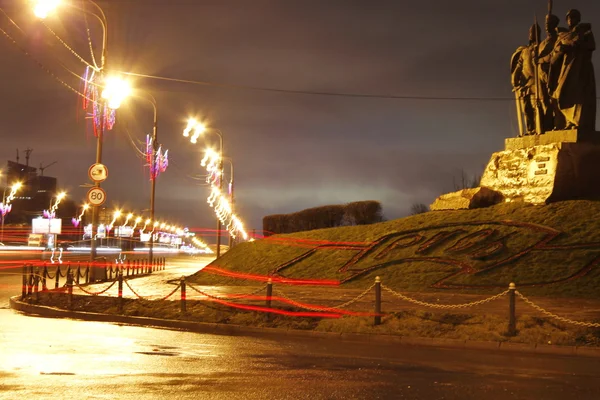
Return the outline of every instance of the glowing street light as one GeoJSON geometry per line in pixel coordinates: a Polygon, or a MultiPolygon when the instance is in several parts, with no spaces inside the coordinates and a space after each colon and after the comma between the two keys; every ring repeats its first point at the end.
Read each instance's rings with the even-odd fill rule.
{"type": "Polygon", "coordinates": [[[50,202],[50,207],[48,213],[49,217],[47,218],[51,219],[55,217],[55,213],[60,203],[66,196],[66,192],[60,192],[56,197],[54,204],[52,204],[52,198],[50,202]]]}
{"type": "Polygon", "coordinates": [[[123,101],[131,94],[131,88],[130,83],[119,77],[115,76],[110,76],[105,79],[105,85],[101,97],[107,101],[107,106],[112,109],[118,109],[123,101]]]}
{"type": "Polygon", "coordinates": [[[206,126],[202,123],[192,118],[190,118],[186,127],[183,132],[183,137],[189,137],[192,130],[193,130],[193,134],[190,139],[191,143],[197,143],[197,138],[206,131],[206,126]]]}
{"type": "Polygon", "coordinates": [[[142,217],[137,217],[135,220],[135,222],[132,228],[132,231],[135,231],[135,229],[140,222],[142,221],[142,217]]]}
{"type": "Polygon", "coordinates": [[[6,188],[4,188],[3,197],[2,201],[0,204],[1,230],[0,237],[0,242],[4,241],[3,240],[4,228],[5,216],[12,210],[12,206],[10,203],[14,198],[17,192],[22,186],[21,182],[14,183],[11,188],[11,191],[8,197],[6,199],[6,188]]]}
{"type": "Polygon", "coordinates": [[[123,225],[124,226],[126,226],[131,218],[133,217],[133,214],[131,213],[129,213],[126,217],[125,221],[123,225]]]}
{"type": "Polygon", "coordinates": [[[56,10],[60,4],[62,0],[33,0],[33,11],[36,17],[44,19],[51,13],[56,10]]]}
{"type": "Polygon", "coordinates": [[[140,234],[144,232],[146,228],[151,221],[151,219],[147,218],[149,219],[146,219],[143,227],[140,231],[140,234]]]}
{"type": "MultiPolygon", "coordinates": [[[[183,133],[184,138],[188,136],[193,128],[194,134],[190,139],[191,143],[196,143],[198,137],[202,134],[207,131],[206,126],[202,123],[192,118],[188,120],[188,124],[186,128],[183,133]]],[[[218,172],[219,176],[219,185],[218,189],[221,190],[222,188],[223,164],[224,144],[223,146],[223,136],[221,131],[217,129],[211,129],[211,133],[212,132],[216,133],[219,137],[220,143],[218,172]]],[[[217,250],[216,255],[218,259],[220,256],[221,234],[222,223],[220,218],[217,215],[217,250]]]]}

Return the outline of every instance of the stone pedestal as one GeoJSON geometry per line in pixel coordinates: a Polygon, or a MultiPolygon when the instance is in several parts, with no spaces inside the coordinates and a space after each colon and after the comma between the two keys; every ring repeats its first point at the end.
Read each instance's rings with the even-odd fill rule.
{"type": "Polygon", "coordinates": [[[489,188],[502,194],[507,202],[519,201],[535,204],[541,204],[564,200],[588,198],[600,198],[600,132],[583,133],[574,131],[555,131],[536,136],[528,136],[506,140],[505,150],[493,154],[482,176],[480,186],[489,188]]]}
{"type": "Polygon", "coordinates": [[[447,210],[470,209],[488,207],[503,201],[503,198],[501,194],[493,190],[483,187],[479,187],[477,188],[465,189],[443,195],[437,198],[430,206],[430,211],[441,210],[447,210]]]}

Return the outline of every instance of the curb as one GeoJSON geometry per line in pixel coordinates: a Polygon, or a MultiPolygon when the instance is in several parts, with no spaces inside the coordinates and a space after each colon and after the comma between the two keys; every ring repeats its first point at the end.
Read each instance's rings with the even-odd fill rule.
{"type": "Polygon", "coordinates": [[[334,339],[349,342],[354,342],[380,344],[393,344],[409,346],[480,350],[490,350],[542,354],[572,356],[600,357],[600,348],[596,347],[576,346],[560,346],[506,342],[469,341],[465,340],[416,337],[406,337],[391,335],[363,334],[359,333],[341,333],[291,329],[273,328],[264,328],[224,324],[162,319],[147,317],[129,316],[64,310],[57,308],[26,303],[19,300],[20,296],[14,296],[9,299],[9,308],[28,315],[53,318],[67,318],[87,321],[106,322],[146,327],[188,331],[192,332],[228,335],[271,336],[280,336],[326,339],[334,339]]]}

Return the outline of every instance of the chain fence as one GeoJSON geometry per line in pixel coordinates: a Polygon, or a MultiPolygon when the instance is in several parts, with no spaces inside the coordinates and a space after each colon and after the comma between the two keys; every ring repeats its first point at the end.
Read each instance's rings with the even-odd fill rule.
{"type": "Polygon", "coordinates": [[[305,304],[296,301],[292,299],[288,296],[282,291],[278,289],[274,291],[277,295],[287,300],[291,304],[301,308],[313,311],[339,311],[344,308],[358,301],[367,295],[375,286],[375,284],[373,284],[366,289],[360,294],[354,298],[341,304],[334,306],[317,306],[313,305],[309,306],[305,304]]]}
{"type": "Polygon", "coordinates": [[[592,328],[600,328],[600,323],[583,322],[572,320],[571,319],[559,316],[548,311],[533,302],[526,297],[517,290],[516,293],[525,303],[547,316],[568,324],[572,324],[578,326],[592,328]]]}
{"type": "MultiPolygon", "coordinates": [[[[134,290],[127,280],[122,280],[125,284],[131,291],[135,296],[143,300],[151,300],[151,297],[142,296],[138,294],[136,290],[134,290]]],[[[178,284],[170,293],[163,297],[154,299],[152,300],[157,300],[159,301],[166,300],[174,294],[181,288],[181,284],[178,284]]]]}
{"type": "MultiPolygon", "coordinates": [[[[345,309],[364,298],[375,290],[374,300],[376,304],[375,310],[376,318],[384,315],[381,311],[381,294],[382,290],[399,299],[419,306],[443,310],[455,310],[479,306],[499,299],[508,295],[510,302],[509,310],[511,317],[510,327],[515,328],[515,296],[519,297],[523,302],[545,316],[561,322],[587,328],[600,328],[600,322],[583,322],[560,316],[543,308],[516,290],[516,286],[512,282],[508,289],[500,293],[478,300],[466,303],[456,304],[442,304],[419,300],[396,291],[381,283],[378,279],[371,285],[356,296],[345,302],[331,306],[308,304],[292,298],[279,288],[269,289],[270,284],[266,284],[247,294],[241,294],[217,295],[209,293],[195,286],[187,283],[183,277],[175,288],[166,295],[159,298],[153,298],[153,296],[141,296],[126,279],[121,280],[137,298],[145,300],[167,300],[181,289],[182,293],[181,300],[184,308],[186,298],[184,289],[187,286],[197,293],[210,299],[221,301],[230,301],[234,299],[265,300],[270,305],[271,297],[264,296],[249,298],[267,289],[267,294],[273,293],[282,300],[297,308],[319,312],[327,311],[347,314],[351,312],[345,309]]],[[[77,282],[73,282],[72,275],[74,271],[70,264],[63,273],[58,265],[53,276],[49,273],[48,269],[44,264],[42,276],[37,269],[34,273],[32,265],[23,270],[23,281],[27,286],[27,294],[31,294],[33,288],[38,292],[37,286],[41,281],[43,286],[42,290],[47,290],[44,285],[45,279],[56,279],[57,286],[55,290],[61,292],[66,289],[71,290],[69,284],[78,288],[83,292],[92,296],[98,296],[105,293],[113,287],[119,280],[112,281],[108,287],[96,292],[87,290],[77,282]],[[58,287],[58,276],[71,276],[63,286],[58,287]]],[[[77,275],[81,275],[81,268],[77,268],[77,275]]]]}
{"type": "Polygon", "coordinates": [[[432,308],[445,309],[458,309],[471,307],[476,306],[487,303],[500,298],[506,295],[511,291],[507,289],[506,291],[505,291],[490,297],[480,300],[468,303],[448,305],[449,304],[436,304],[418,300],[407,296],[397,292],[390,288],[382,284],[381,287],[393,295],[403,300],[419,305],[432,308]]]}
{"type": "Polygon", "coordinates": [[[118,282],[115,279],[109,286],[102,290],[98,292],[92,292],[85,289],[79,284],[74,282],[75,287],[76,286],[85,293],[93,296],[97,296],[102,294],[106,292],[111,288],[118,282]]]}

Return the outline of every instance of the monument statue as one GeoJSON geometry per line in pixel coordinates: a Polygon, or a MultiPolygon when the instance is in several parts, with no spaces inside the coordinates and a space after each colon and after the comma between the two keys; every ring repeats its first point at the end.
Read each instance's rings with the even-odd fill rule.
{"type": "Polygon", "coordinates": [[[568,12],[566,18],[567,27],[560,27],[560,19],[552,13],[553,0],[548,0],[548,11],[545,21],[546,37],[540,42],[540,29],[536,22],[529,28],[529,44],[516,49],[511,59],[511,81],[515,95],[519,125],[519,137],[506,138],[504,150],[493,153],[482,175],[478,188],[466,189],[441,195],[430,205],[430,210],[465,209],[484,207],[503,202],[535,204],[545,204],[567,200],[584,199],[600,201],[600,132],[595,130],[596,108],[596,90],[592,54],[595,49],[595,42],[590,23],[582,23],[580,11],[572,9],[568,12]]]}
{"type": "Polygon", "coordinates": [[[539,88],[535,61],[538,48],[537,42],[540,34],[540,26],[534,23],[529,30],[529,42],[528,46],[522,46],[517,49],[513,55],[511,61],[511,79],[517,102],[517,112],[519,120],[520,136],[527,135],[531,135],[536,133],[536,111],[539,88]],[[525,126],[523,126],[522,119],[523,115],[525,122],[525,126]]]}
{"type": "Polygon", "coordinates": [[[596,109],[596,91],[594,70],[592,62],[592,54],[595,49],[595,42],[590,23],[581,23],[581,15],[579,11],[572,9],[566,15],[569,31],[560,34],[553,49],[550,68],[552,74],[557,73],[556,87],[549,87],[552,98],[556,101],[559,110],[565,121],[564,129],[577,129],[587,131],[595,131],[596,109]]]}
{"type": "Polygon", "coordinates": [[[559,27],[559,19],[556,15],[549,13],[546,17],[545,25],[546,33],[546,38],[540,43],[538,57],[538,74],[540,85],[540,91],[541,103],[543,111],[542,118],[542,128],[544,132],[548,131],[565,129],[565,121],[563,116],[559,109],[557,100],[550,95],[557,88],[560,68],[555,68],[551,69],[551,63],[559,33],[563,33],[567,29],[559,27]]]}

